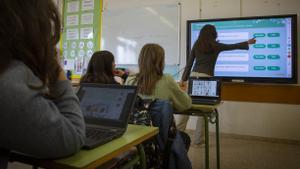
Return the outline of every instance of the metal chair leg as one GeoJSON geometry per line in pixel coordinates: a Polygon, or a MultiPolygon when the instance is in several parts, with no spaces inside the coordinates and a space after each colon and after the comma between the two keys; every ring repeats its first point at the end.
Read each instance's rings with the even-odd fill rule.
{"type": "Polygon", "coordinates": [[[216,149],[217,153],[216,151],[217,157],[217,169],[220,169],[220,142],[219,133],[220,135],[219,130],[219,116],[218,111],[219,110],[215,109],[216,115],[216,149]]]}
{"type": "Polygon", "coordinates": [[[205,122],[205,168],[208,169],[209,169],[209,127],[208,122],[209,124],[208,119],[208,117],[206,116],[204,116],[205,122]]]}

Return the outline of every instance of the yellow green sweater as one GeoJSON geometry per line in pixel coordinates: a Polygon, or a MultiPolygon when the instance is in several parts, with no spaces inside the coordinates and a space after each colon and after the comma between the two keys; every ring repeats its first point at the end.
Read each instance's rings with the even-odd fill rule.
{"type": "MultiPolygon", "coordinates": [[[[178,85],[173,78],[169,75],[163,75],[161,79],[157,82],[153,93],[151,96],[147,96],[139,94],[142,98],[153,98],[169,100],[173,104],[173,108],[178,111],[182,111],[187,109],[191,107],[192,102],[190,96],[185,92],[181,89],[180,89],[178,85]]],[[[125,85],[137,85],[135,80],[137,76],[133,75],[132,75],[127,78],[125,85]]]]}

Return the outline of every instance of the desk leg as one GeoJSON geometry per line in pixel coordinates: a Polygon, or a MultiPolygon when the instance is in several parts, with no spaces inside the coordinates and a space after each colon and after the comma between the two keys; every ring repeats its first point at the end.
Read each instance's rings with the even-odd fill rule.
{"type": "Polygon", "coordinates": [[[137,147],[138,149],[138,153],[140,157],[141,168],[144,169],[146,169],[147,168],[146,163],[146,157],[143,145],[141,144],[140,143],[137,147]]]}
{"type": "Polygon", "coordinates": [[[215,109],[216,117],[216,149],[217,153],[216,151],[217,157],[217,169],[220,169],[220,145],[219,130],[219,116],[218,111],[219,110],[215,109]]]}
{"type": "Polygon", "coordinates": [[[208,120],[208,116],[205,115],[204,117],[205,121],[205,168],[208,169],[209,169],[209,127],[208,122],[209,124],[208,120]]]}

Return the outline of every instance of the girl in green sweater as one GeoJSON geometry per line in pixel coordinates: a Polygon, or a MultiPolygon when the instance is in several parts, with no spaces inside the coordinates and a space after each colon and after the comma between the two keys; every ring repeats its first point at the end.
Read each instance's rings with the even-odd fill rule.
{"type": "Polygon", "coordinates": [[[191,107],[191,99],[188,94],[184,92],[170,75],[164,75],[163,72],[165,63],[164,58],[165,60],[165,56],[164,49],[160,45],[156,44],[145,44],[141,50],[138,61],[139,67],[139,73],[128,77],[124,85],[137,85],[139,93],[142,98],[155,98],[169,100],[173,104],[173,108],[178,111],[182,111],[187,109],[191,107]]]}

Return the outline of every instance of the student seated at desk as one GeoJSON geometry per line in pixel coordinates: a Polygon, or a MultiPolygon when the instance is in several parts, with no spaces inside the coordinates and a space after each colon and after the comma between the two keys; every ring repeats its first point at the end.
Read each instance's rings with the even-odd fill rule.
{"type": "Polygon", "coordinates": [[[123,84],[124,79],[126,79],[128,75],[124,72],[120,70],[116,70],[115,68],[115,64],[114,57],[112,53],[104,50],[105,51],[98,51],[93,54],[89,62],[86,74],[81,77],[80,83],[90,83],[111,84],[123,84]]]}
{"type": "Polygon", "coordinates": [[[179,87],[173,78],[169,75],[163,74],[164,67],[165,63],[165,54],[163,48],[157,44],[146,44],[141,50],[138,61],[139,67],[139,73],[128,77],[125,83],[127,85],[138,85],[138,91],[142,98],[155,98],[168,100],[172,102],[174,108],[178,111],[182,111],[187,109],[191,107],[191,99],[189,95],[179,88],[179,87]]]}
{"type": "MultiPolygon", "coordinates": [[[[145,44],[141,50],[138,61],[139,69],[139,73],[129,76],[126,81],[124,85],[137,85],[138,91],[140,96],[144,99],[160,99],[167,100],[171,102],[174,109],[178,111],[182,111],[190,108],[192,102],[190,96],[182,90],[171,76],[163,74],[164,67],[165,63],[165,56],[164,49],[160,45],[156,44],[145,44]]],[[[187,140],[182,140],[184,136],[180,137],[179,132],[176,132],[176,136],[172,141],[170,156],[173,156],[172,160],[169,159],[168,167],[172,168],[191,168],[191,165],[187,155],[187,150],[184,148],[188,148],[190,143],[189,136],[187,140]],[[176,154],[175,156],[172,154],[176,154]]],[[[168,126],[172,124],[167,124],[163,125],[158,125],[160,128],[160,132],[165,130],[163,126],[168,126]]],[[[171,109],[166,108],[161,109],[168,112],[165,114],[172,113],[172,106],[171,109]]],[[[168,103],[166,107],[170,107],[168,103]]]]}
{"type": "Polygon", "coordinates": [[[55,158],[67,156],[79,151],[84,142],[85,134],[85,126],[83,116],[79,104],[78,99],[74,92],[70,83],[65,77],[65,73],[58,62],[55,46],[60,38],[60,24],[59,15],[52,0],[0,0],[0,44],[1,53],[0,62],[0,105],[1,109],[0,118],[0,149],[15,151],[38,158],[55,158]]]}

